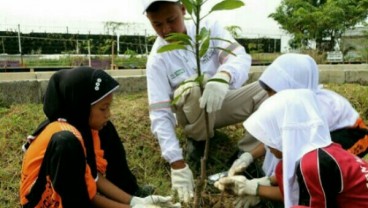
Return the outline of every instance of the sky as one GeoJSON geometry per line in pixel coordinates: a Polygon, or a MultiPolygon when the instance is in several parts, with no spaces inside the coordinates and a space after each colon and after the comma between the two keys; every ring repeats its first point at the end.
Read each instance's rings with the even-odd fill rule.
{"type": "MultiPolygon", "coordinates": [[[[141,0],[106,0],[100,1],[80,0],[3,0],[0,6],[0,31],[7,30],[18,31],[18,24],[22,33],[33,32],[58,32],[81,33],[103,34],[105,31],[103,28],[104,22],[111,21],[129,23],[119,32],[127,34],[155,34],[142,11],[141,0]]],[[[279,37],[284,33],[279,29],[279,25],[272,19],[267,17],[270,13],[274,12],[276,7],[280,4],[281,0],[244,0],[245,6],[235,10],[216,12],[211,14],[208,18],[218,19],[224,25],[236,25],[242,27],[242,36],[274,36],[279,37]]],[[[205,4],[204,11],[208,11],[210,7],[220,0],[210,0],[205,4]]]]}

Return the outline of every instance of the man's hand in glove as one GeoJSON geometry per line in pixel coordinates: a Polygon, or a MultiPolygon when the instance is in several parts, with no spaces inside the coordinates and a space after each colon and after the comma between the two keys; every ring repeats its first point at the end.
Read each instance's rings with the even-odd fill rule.
{"type": "Polygon", "coordinates": [[[144,198],[137,197],[133,196],[131,200],[130,205],[133,208],[158,208],[162,207],[175,208],[179,208],[181,207],[180,203],[173,204],[171,201],[173,197],[167,196],[151,195],[144,198]]]}
{"type": "Polygon", "coordinates": [[[189,201],[193,196],[194,183],[193,176],[192,172],[187,164],[186,164],[185,168],[179,169],[175,169],[171,168],[171,175],[172,189],[178,193],[179,200],[185,203],[188,203],[189,201]]]}
{"type": "Polygon", "coordinates": [[[214,186],[220,190],[225,191],[238,196],[248,195],[257,196],[258,194],[258,189],[259,185],[267,186],[271,186],[270,178],[266,177],[259,178],[248,180],[247,178],[243,176],[231,176],[229,177],[224,177],[215,182],[214,186]]]}
{"type": "Polygon", "coordinates": [[[259,203],[260,202],[260,198],[257,196],[240,196],[236,198],[234,202],[234,207],[237,208],[246,208],[253,207],[259,203]]]}
{"type": "Polygon", "coordinates": [[[221,109],[224,100],[229,88],[230,75],[225,72],[217,72],[213,77],[209,79],[205,85],[205,90],[204,88],[203,94],[199,101],[200,103],[200,108],[205,108],[205,106],[208,113],[209,113],[217,111],[221,109]]]}
{"type": "Polygon", "coordinates": [[[253,158],[251,154],[248,152],[244,152],[239,158],[234,161],[230,169],[229,168],[228,176],[233,176],[239,174],[239,173],[243,173],[249,165],[253,162],[253,158]]]}

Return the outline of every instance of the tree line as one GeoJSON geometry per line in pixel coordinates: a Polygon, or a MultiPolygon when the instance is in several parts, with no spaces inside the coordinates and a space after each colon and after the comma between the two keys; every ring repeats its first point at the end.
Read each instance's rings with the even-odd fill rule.
{"type": "Polygon", "coordinates": [[[279,23],[282,29],[288,32],[293,37],[289,44],[291,48],[308,48],[311,42],[315,42],[317,51],[333,51],[335,46],[339,45],[339,41],[346,30],[351,29],[360,24],[367,24],[368,10],[368,0],[283,0],[274,13],[270,14],[269,16],[279,23]]]}

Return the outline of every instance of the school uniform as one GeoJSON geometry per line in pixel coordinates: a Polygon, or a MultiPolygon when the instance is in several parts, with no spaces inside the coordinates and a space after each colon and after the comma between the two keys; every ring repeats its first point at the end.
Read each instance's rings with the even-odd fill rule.
{"type": "Polygon", "coordinates": [[[41,123],[30,138],[27,144],[22,167],[20,191],[21,205],[25,207],[65,207],[91,207],[91,201],[97,193],[96,181],[98,180],[98,173],[111,178],[113,183],[120,187],[131,186],[130,192],[134,192],[137,187],[135,178],[131,173],[126,163],[125,152],[117,153],[113,151],[124,150],[114,127],[109,121],[101,131],[92,130],[89,125],[89,119],[91,106],[110,94],[118,88],[119,84],[103,70],[98,70],[87,67],[77,67],[79,68],[60,70],[51,77],[45,94],[43,107],[47,120],[41,123]],[[121,177],[127,176],[125,184],[120,186],[121,181],[115,180],[117,175],[111,174],[115,171],[126,172],[121,177]]]}
{"type": "MultiPolygon", "coordinates": [[[[368,207],[368,190],[367,186],[368,182],[366,175],[368,174],[368,164],[358,157],[355,156],[342,149],[340,145],[336,143],[331,144],[331,145],[311,151],[304,155],[297,164],[296,170],[297,180],[300,188],[299,195],[299,204],[307,207],[324,208],[322,207],[331,208],[347,208],[368,207]]],[[[277,166],[275,173],[282,194],[283,193],[282,172],[282,161],[277,166]]]]}
{"type": "Polygon", "coordinates": [[[326,119],[322,116],[316,95],[313,91],[306,89],[294,89],[290,90],[282,90],[265,101],[260,107],[249,119],[244,122],[244,127],[254,136],[267,146],[281,152],[282,154],[282,162],[278,169],[282,168],[282,177],[278,171],[278,184],[284,186],[282,191],[284,198],[285,207],[288,208],[299,205],[305,205],[308,201],[308,206],[317,207],[333,207],[340,203],[347,205],[350,201],[355,200],[354,205],[366,205],[368,201],[368,189],[366,177],[368,164],[364,161],[349,153],[341,149],[339,145],[332,143],[326,119]]]}
{"type": "MultiPolygon", "coordinates": [[[[157,54],[157,50],[161,47],[168,44],[163,38],[157,37],[147,61],[147,82],[148,98],[150,110],[151,130],[159,142],[161,149],[162,155],[167,161],[171,163],[178,160],[183,159],[182,152],[178,139],[175,133],[176,121],[183,127],[184,132],[187,137],[197,141],[201,141],[214,136],[214,129],[244,121],[249,115],[257,109],[259,105],[267,96],[265,91],[256,83],[243,86],[248,78],[248,74],[251,63],[251,57],[247,54],[242,46],[238,44],[230,34],[216,22],[204,21],[201,26],[207,28],[211,33],[211,37],[219,37],[231,41],[231,43],[220,40],[211,39],[209,49],[205,55],[200,60],[202,73],[207,77],[211,77],[220,71],[228,72],[231,76],[229,85],[230,89],[226,96],[221,110],[209,114],[210,133],[207,135],[204,124],[204,110],[199,107],[199,99],[201,95],[199,86],[195,86],[189,90],[188,96],[182,97],[183,101],[172,106],[171,102],[174,98],[174,92],[183,81],[189,78],[197,75],[197,69],[195,57],[192,52],[185,50],[176,50],[157,54]],[[236,55],[232,55],[224,51],[217,49],[219,47],[231,51],[236,55]]],[[[186,25],[186,33],[195,41],[195,25],[191,22],[186,25]]],[[[255,139],[248,136],[247,138],[249,150],[259,144],[255,139]]]]}
{"type": "MultiPolygon", "coordinates": [[[[318,103],[321,113],[327,121],[332,140],[342,145],[343,148],[356,155],[363,157],[368,151],[368,139],[367,128],[358,113],[347,99],[337,93],[330,90],[324,89],[322,85],[319,85],[319,73],[317,63],[308,55],[290,53],[282,55],[275,60],[265,70],[259,78],[260,83],[266,85],[277,93],[287,89],[310,89],[316,94],[318,103]]],[[[267,151],[263,168],[267,175],[271,176],[278,161],[267,149],[267,151]]]]}
{"type": "MultiPolygon", "coordinates": [[[[21,203],[24,207],[54,207],[87,206],[91,206],[89,201],[94,197],[97,192],[95,179],[92,175],[90,167],[85,160],[86,152],[82,137],[79,131],[65,121],[55,121],[46,126],[44,130],[36,137],[26,152],[23,160],[20,191],[21,203]]],[[[106,167],[106,161],[101,156],[101,154],[96,154],[96,161],[99,167],[99,171],[105,171],[106,167]]],[[[99,138],[94,133],[94,143],[99,143],[99,138]]]]}

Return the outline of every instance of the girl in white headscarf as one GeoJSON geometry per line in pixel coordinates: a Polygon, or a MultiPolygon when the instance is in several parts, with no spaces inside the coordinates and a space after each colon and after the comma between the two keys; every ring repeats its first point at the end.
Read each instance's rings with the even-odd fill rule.
{"type": "MultiPolygon", "coordinates": [[[[318,67],[313,58],[308,55],[298,54],[283,54],[279,57],[264,71],[259,79],[261,85],[271,95],[286,89],[310,89],[316,94],[321,110],[322,115],[327,119],[327,122],[333,141],[341,144],[343,148],[356,155],[363,157],[368,151],[368,143],[367,128],[357,112],[346,98],[330,90],[324,89],[319,84],[319,74],[318,67]]],[[[268,154],[263,167],[268,172],[272,172],[274,163],[268,154]]]]}
{"type": "MultiPolygon", "coordinates": [[[[286,89],[310,89],[317,95],[317,99],[320,106],[322,115],[327,119],[327,122],[333,141],[341,144],[343,148],[356,155],[363,157],[368,151],[368,143],[367,128],[357,112],[346,98],[330,90],[324,89],[319,84],[319,72],[318,67],[313,58],[308,55],[288,53],[280,56],[274,60],[272,64],[267,67],[259,79],[261,86],[267,91],[270,96],[286,89]]],[[[249,160],[252,161],[256,154],[252,153],[245,153],[236,161],[233,164],[229,171],[230,175],[234,175],[243,171],[250,164],[249,160]]],[[[271,153],[267,150],[263,165],[263,169],[266,175],[272,175],[277,161],[271,153]]],[[[256,149],[263,149],[262,144],[261,147],[256,149]]],[[[263,155],[258,152],[258,156],[263,155]]]]}
{"type": "Polygon", "coordinates": [[[338,94],[330,90],[324,89],[319,84],[319,72],[318,67],[313,58],[308,55],[290,53],[282,55],[275,60],[262,74],[259,81],[269,93],[276,93],[286,89],[309,89],[316,93],[318,102],[320,103],[322,113],[326,118],[328,122],[329,130],[333,131],[337,129],[354,126],[359,116],[357,112],[345,98],[338,94]]]}
{"type": "MultiPolygon", "coordinates": [[[[342,149],[340,145],[332,143],[328,126],[325,119],[320,110],[319,104],[314,93],[308,89],[283,90],[265,101],[256,112],[244,122],[244,126],[248,132],[266,145],[276,157],[282,159],[277,168],[276,174],[277,182],[283,195],[286,208],[295,207],[300,205],[317,208],[328,207],[368,207],[368,191],[366,175],[368,171],[368,163],[342,149]]],[[[232,192],[239,196],[251,195],[268,196],[262,182],[255,183],[256,179],[248,180],[243,176],[231,176],[220,179],[215,185],[218,189],[232,192]]]]}

